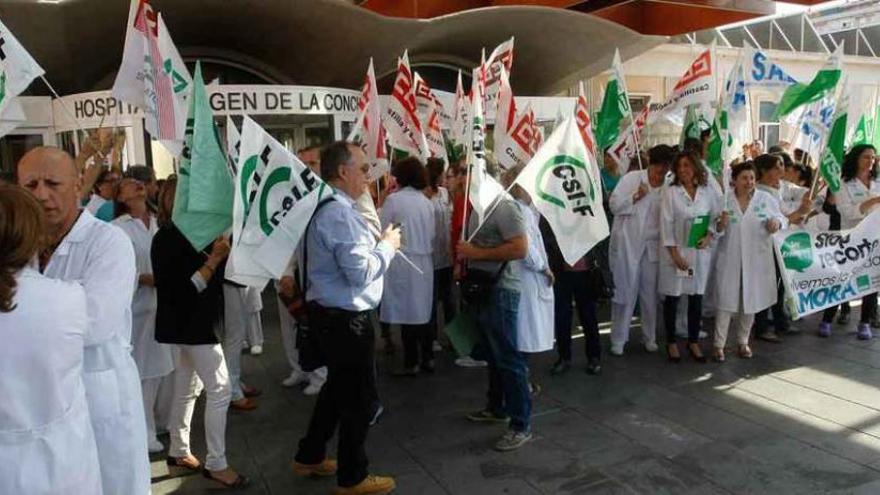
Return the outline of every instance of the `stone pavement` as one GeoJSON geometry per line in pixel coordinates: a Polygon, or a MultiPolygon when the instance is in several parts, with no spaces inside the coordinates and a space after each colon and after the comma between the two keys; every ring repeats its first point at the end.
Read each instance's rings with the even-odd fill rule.
{"type": "MultiPolygon", "coordinates": [[[[815,337],[816,317],[798,323],[804,333],[786,338],[784,344],[755,343],[755,359],[747,362],[731,355],[726,364],[667,363],[663,354],[650,354],[631,344],[625,357],[604,356],[604,372],[599,378],[584,374],[583,340],[576,340],[576,365],[566,376],[550,377],[548,370],[554,358],[552,351],[532,358],[533,377],[544,389],[534,402],[534,441],[514,453],[497,453],[490,448],[504,428],[468,423],[463,415],[484,405],[485,371],[454,367],[452,352],[441,353],[435,375],[393,379],[388,372],[398,361],[380,355],[380,392],[387,411],[367,439],[372,472],[396,476],[399,494],[596,494],[835,493],[880,494],[880,357],[880,340],[859,343],[853,334],[855,325],[837,326],[828,341],[815,337]]],[[[229,414],[227,453],[231,465],[252,477],[253,484],[243,494],[331,494],[335,481],[296,478],[289,467],[297,441],[304,432],[314,400],[279,384],[288,372],[282,352],[274,303],[268,297],[264,318],[266,341],[264,356],[244,356],[245,379],[264,390],[256,412],[229,414]]],[[[219,485],[196,475],[169,474],[161,455],[153,457],[154,495],[220,493],[219,485]]],[[[194,453],[202,460],[205,452],[200,402],[193,423],[194,453]]]]}

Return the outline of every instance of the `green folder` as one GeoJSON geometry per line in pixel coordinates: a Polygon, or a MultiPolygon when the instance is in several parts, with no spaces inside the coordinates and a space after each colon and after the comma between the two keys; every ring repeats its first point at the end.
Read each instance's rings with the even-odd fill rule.
{"type": "Polygon", "coordinates": [[[687,247],[696,248],[700,240],[702,239],[708,234],[710,221],[710,215],[704,215],[693,218],[691,227],[688,238],[687,247]]]}
{"type": "Polygon", "coordinates": [[[476,320],[474,315],[467,311],[461,311],[445,326],[444,330],[449,339],[459,356],[463,357],[469,355],[477,342],[480,340],[480,331],[477,326],[476,320]]]}

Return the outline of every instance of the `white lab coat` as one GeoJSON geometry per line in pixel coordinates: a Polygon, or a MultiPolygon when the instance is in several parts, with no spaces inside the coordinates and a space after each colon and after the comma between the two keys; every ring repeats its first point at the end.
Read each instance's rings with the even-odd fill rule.
{"type": "Polygon", "coordinates": [[[425,324],[430,320],[433,297],[433,265],[432,256],[435,227],[434,206],[422,192],[410,187],[406,187],[389,195],[379,213],[383,230],[390,224],[401,224],[402,240],[401,250],[423,273],[419,273],[398,255],[393,259],[385,275],[384,289],[380,311],[380,322],[412,325],[425,324]]]}
{"type": "Polygon", "coordinates": [[[664,186],[656,188],[650,187],[646,170],[628,172],[620,181],[608,200],[614,219],[610,238],[609,261],[615,288],[613,302],[623,304],[636,297],[638,292],[639,270],[640,261],[645,254],[656,270],[659,258],[660,212],[661,194],[664,186]],[[649,190],[648,194],[633,204],[633,196],[639,188],[640,184],[645,184],[649,190]]]}
{"type": "MultiPolygon", "coordinates": [[[[155,338],[155,330],[157,303],[156,291],[154,287],[138,285],[134,295],[132,306],[132,355],[138,368],[141,380],[161,377],[170,374],[174,369],[173,364],[171,346],[157,342],[155,338]]],[[[134,249],[138,276],[153,273],[150,255],[152,239],[158,229],[156,217],[151,216],[149,229],[140,221],[125,213],[112,222],[125,232],[131,240],[134,249]]]]}
{"type": "Polygon", "coordinates": [[[528,249],[526,258],[513,262],[520,275],[521,294],[518,317],[517,334],[517,343],[519,352],[536,353],[552,349],[554,342],[554,293],[549,279],[544,272],[548,269],[549,264],[539,226],[539,214],[532,206],[518,202],[524,218],[528,240],[528,249]]]}
{"type": "Polygon", "coordinates": [[[716,308],[733,313],[754,314],[775,304],[777,298],[772,235],[766,230],[765,224],[769,219],[777,219],[783,227],[788,222],[781,212],[775,199],[769,194],[760,190],[755,190],[746,212],[742,211],[733,190],[729,190],[722,207],[728,212],[728,226],[721,234],[717,246],[717,257],[715,279],[716,308]]]}
{"type": "Polygon", "coordinates": [[[31,268],[26,268],[16,275],[17,286],[14,301],[18,306],[9,313],[0,313],[0,326],[5,341],[0,348],[0,403],[0,493],[37,495],[64,494],[101,495],[102,491],[99,462],[95,439],[91,425],[83,380],[83,351],[88,322],[85,293],[80,286],[43,277],[31,268]]]}
{"type": "Polygon", "coordinates": [[[83,367],[83,374],[91,422],[95,435],[100,462],[103,491],[108,494],[144,495],[150,492],[150,470],[147,448],[146,428],[139,374],[131,353],[131,308],[136,282],[136,262],[131,242],[119,228],[96,219],[86,211],[81,211],[79,219],[56,249],[44,271],[47,277],[80,283],[85,289],[87,299],[88,327],[83,367]]]}
{"type": "Polygon", "coordinates": [[[785,180],[780,180],[779,199],[781,203],[780,208],[781,212],[786,215],[791,214],[799,208],[804,195],[808,193],[808,189],[785,180]]]}
{"type": "Polygon", "coordinates": [[[436,230],[435,235],[433,253],[433,264],[435,270],[450,267],[452,266],[451,251],[451,222],[452,206],[447,188],[439,187],[437,193],[430,199],[434,206],[436,230]]]}
{"type": "Polygon", "coordinates": [[[661,201],[661,218],[660,225],[661,247],[659,251],[659,269],[658,292],[663,295],[677,296],[686,295],[701,295],[705,293],[711,264],[711,247],[704,249],[686,247],[693,220],[697,217],[704,215],[710,215],[710,232],[718,213],[718,201],[709,186],[698,186],[695,196],[692,200],[681,185],[671,185],[663,191],[661,201]],[[693,270],[693,277],[681,276],[670,255],[667,248],[676,245],[680,254],[693,270]]]}
{"type": "Polygon", "coordinates": [[[837,208],[841,215],[841,230],[847,230],[853,228],[872,211],[876,210],[876,205],[867,212],[863,213],[860,210],[860,205],[867,200],[880,196],[880,182],[873,180],[870,183],[870,188],[865,186],[859,179],[853,179],[843,183],[837,195],[837,208]]]}

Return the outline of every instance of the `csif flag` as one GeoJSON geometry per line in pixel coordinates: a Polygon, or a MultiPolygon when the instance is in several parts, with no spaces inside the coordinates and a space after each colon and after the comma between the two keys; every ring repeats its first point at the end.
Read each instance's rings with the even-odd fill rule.
{"type": "Polygon", "coordinates": [[[595,160],[587,150],[580,135],[575,119],[571,117],[558,126],[520,174],[515,182],[528,192],[536,208],[548,222],[556,236],[561,253],[568,264],[573,265],[597,244],[609,235],[609,225],[602,205],[603,197],[600,174],[595,160]]]}

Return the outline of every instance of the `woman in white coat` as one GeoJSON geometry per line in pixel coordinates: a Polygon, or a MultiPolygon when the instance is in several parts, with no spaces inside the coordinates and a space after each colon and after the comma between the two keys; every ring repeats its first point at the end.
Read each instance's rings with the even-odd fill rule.
{"type": "MultiPolygon", "coordinates": [[[[837,206],[841,216],[841,230],[847,230],[856,227],[867,215],[876,210],[880,202],[880,184],[877,180],[878,173],[876,149],[870,145],[856,145],[845,156],[841,174],[841,179],[843,183],[839,191],[837,206]]],[[[862,298],[862,304],[860,310],[860,320],[857,332],[857,338],[861,340],[868,340],[872,338],[871,324],[877,313],[877,293],[872,293],[862,298]]]]}
{"type": "Polygon", "coordinates": [[[90,421],[83,376],[83,356],[88,323],[85,292],[80,285],[46,278],[33,269],[32,264],[42,246],[43,217],[40,206],[24,189],[0,184],[0,323],[5,343],[0,348],[0,394],[6,399],[0,402],[0,493],[38,495],[70,494],[97,495],[103,494],[96,442],[90,421]]]}
{"type": "Polygon", "coordinates": [[[773,305],[777,299],[773,252],[772,234],[786,225],[786,219],[782,214],[775,199],[767,192],[756,190],[756,171],[752,161],[735,165],[732,170],[733,188],[725,195],[722,214],[717,227],[721,236],[717,246],[716,277],[716,316],[713,357],[718,363],[725,360],[724,348],[726,344],[731,319],[737,320],[736,335],[739,357],[752,358],[752,352],[748,344],[749,336],[756,313],[773,305]]]}
{"type": "Polygon", "coordinates": [[[615,287],[612,310],[611,353],[618,356],[623,354],[625,345],[629,338],[630,324],[637,301],[641,302],[641,326],[645,350],[656,352],[657,294],[657,285],[659,250],[659,228],[661,192],[674,156],[674,150],[666,145],[658,145],[650,149],[647,169],[628,172],[618,184],[609,199],[610,210],[614,217],[610,240],[609,259],[615,287]]]}
{"type": "Polygon", "coordinates": [[[402,376],[416,376],[419,370],[429,373],[434,371],[433,354],[433,333],[429,325],[433,298],[433,266],[432,255],[435,230],[434,206],[422,191],[427,185],[427,173],[425,167],[417,158],[407,158],[395,163],[392,172],[400,188],[387,197],[379,214],[383,229],[392,224],[400,225],[402,234],[401,252],[419,269],[421,273],[399,256],[394,258],[385,276],[384,290],[380,310],[380,322],[400,325],[404,351],[403,369],[395,374],[402,376]]]}
{"type": "MultiPolygon", "coordinates": [[[[164,451],[164,447],[156,436],[155,413],[159,388],[163,378],[173,372],[173,364],[170,346],[155,341],[156,297],[150,253],[153,237],[158,230],[157,219],[147,210],[145,186],[138,181],[128,178],[120,182],[115,199],[114,210],[118,216],[112,223],[124,231],[131,240],[135,253],[138,281],[132,304],[132,353],[140,375],[144,409],[146,419],[148,448],[151,453],[164,451]]],[[[161,416],[166,417],[169,411],[164,411],[161,416]]],[[[164,404],[169,410],[171,404],[164,404]]]]}
{"type": "Polygon", "coordinates": [[[718,215],[718,199],[707,184],[707,174],[695,156],[685,153],[678,154],[673,163],[673,183],[663,192],[661,204],[660,234],[662,246],[659,256],[659,272],[658,291],[664,297],[663,306],[664,325],[666,329],[668,358],[672,362],[680,362],[681,358],[676,342],[675,329],[676,310],[681,296],[688,296],[688,351],[697,362],[706,362],[698,343],[702,314],[702,297],[705,292],[711,264],[710,249],[713,235],[711,227],[718,215]]]}

